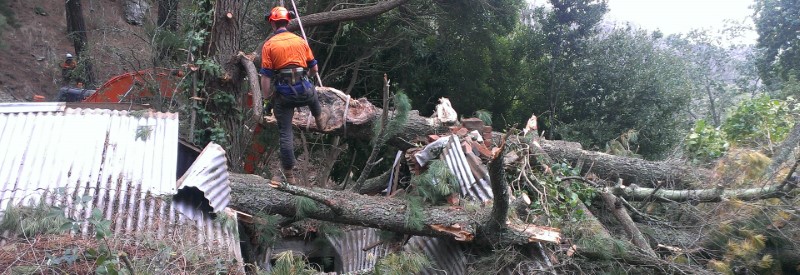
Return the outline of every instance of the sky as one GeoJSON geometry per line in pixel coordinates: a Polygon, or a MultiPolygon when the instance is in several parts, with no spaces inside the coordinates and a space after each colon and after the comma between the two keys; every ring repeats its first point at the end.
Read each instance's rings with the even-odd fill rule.
{"type": "MultiPolygon", "coordinates": [[[[754,12],[748,7],[754,4],[754,0],[608,0],[609,11],[606,15],[606,19],[617,21],[628,21],[640,26],[645,29],[652,30],[659,29],[666,34],[687,33],[693,29],[706,29],[715,30],[722,29],[724,20],[729,19],[739,22],[746,20],[752,26],[752,20],[747,18],[754,12]]],[[[745,42],[754,43],[757,37],[754,31],[746,36],[745,42]]]]}

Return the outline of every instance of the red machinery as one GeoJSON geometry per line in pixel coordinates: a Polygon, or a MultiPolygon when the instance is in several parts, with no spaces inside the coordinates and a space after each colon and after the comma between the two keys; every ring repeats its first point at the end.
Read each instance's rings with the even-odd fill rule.
{"type": "Polygon", "coordinates": [[[154,68],[119,75],[112,78],[99,87],[97,90],[92,90],[75,87],[62,87],[56,97],[56,101],[75,102],[110,103],[132,102],[137,103],[145,103],[158,98],[171,98],[177,90],[177,86],[184,74],[182,71],[162,68],[154,68]]]}

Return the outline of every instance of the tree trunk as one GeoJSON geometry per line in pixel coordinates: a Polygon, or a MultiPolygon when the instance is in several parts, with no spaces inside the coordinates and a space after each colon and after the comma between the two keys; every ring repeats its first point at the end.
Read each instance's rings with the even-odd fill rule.
{"type": "Polygon", "coordinates": [[[490,210],[484,209],[469,211],[463,208],[444,207],[430,207],[422,210],[424,219],[422,227],[417,228],[407,224],[407,205],[404,200],[386,197],[361,195],[346,191],[338,191],[323,189],[309,189],[288,185],[278,185],[276,189],[269,186],[269,181],[254,175],[230,174],[231,199],[228,206],[246,213],[261,213],[278,214],[286,216],[294,216],[297,210],[294,195],[311,198],[317,202],[316,207],[304,214],[309,218],[337,223],[371,227],[411,235],[449,238],[464,242],[475,241],[484,244],[494,244],[499,243],[522,244],[541,241],[556,243],[560,242],[560,233],[556,229],[528,224],[510,224],[502,231],[481,231],[482,221],[487,221],[490,210]]]}
{"type": "Polygon", "coordinates": [[[631,242],[642,251],[642,252],[651,257],[658,257],[649,245],[648,241],[637,227],[617,197],[608,192],[599,192],[600,197],[604,203],[607,210],[611,212],[618,220],[629,237],[631,242]]]}
{"type": "Polygon", "coordinates": [[[612,188],[611,191],[614,195],[621,196],[627,199],[637,201],[652,200],[664,202],[685,202],[689,201],[702,202],[718,202],[724,199],[734,199],[744,201],[749,201],[780,197],[784,196],[795,188],[795,183],[789,184],[778,184],[766,186],[762,188],[737,189],[727,190],[722,188],[689,190],[673,190],[639,187],[635,185],[627,186],[617,186],[612,188]]]}
{"type": "MultiPolygon", "coordinates": [[[[541,139],[537,141],[534,153],[531,157],[533,163],[538,163],[537,156],[547,155],[550,159],[566,161],[575,166],[580,166],[583,174],[592,173],[598,177],[614,182],[621,178],[625,185],[632,184],[648,187],[657,186],[659,182],[665,182],[664,186],[672,189],[689,187],[694,184],[706,181],[710,171],[677,163],[653,161],[617,156],[598,152],[582,150],[578,143],[562,141],[553,141],[541,139]]],[[[333,88],[324,87],[316,89],[319,91],[321,106],[332,114],[327,124],[332,128],[324,133],[340,135],[346,138],[369,140],[373,138],[373,123],[379,119],[382,109],[376,107],[363,98],[356,100],[351,100],[350,106],[346,107],[346,94],[333,88]],[[343,126],[345,120],[343,115],[345,108],[348,109],[346,132],[343,126]]],[[[407,141],[433,134],[449,133],[448,127],[440,122],[435,118],[421,117],[417,111],[411,111],[408,116],[408,121],[402,130],[393,138],[400,138],[407,141]]],[[[316,127],[308,108],[303,108],[293,117],[293,125],[302,130],[308,130],[319,131],[316,127]]],[[[276,124],[275,117],[266,117],[264,121],[268,124],[276,124]]],[[[500,133],[494,133],[495,140],[499,139],[500,133]]]]}
{"type": "MultiPolygon", "coordinates": [[[[348,97],[339,90],[327,87],[317,87],[321,107],[331,115],[327,123],[330,130],[323,133],[340,135],[346,138],[365,140],[371,140],[374,134],[372,129],[375,122],[379,120],[382,112],[381,108],[376,107],[364,98],[350,100],[349,104],[344,100],[348,97]],[[346,120],[344,115],[345,109],[347,109],[346,120]]],[[[396,136],[387,138],[401,138],[405,140],[410,140],[436,133],[450,132],[447,126],[439,122],[434,118],[421,117],[415,109],[409,113],[407,122],[403,129],[396,136]]],[[[302,107],[293,118],[292,124],[302,130],[308,130],[319,131],[307,107],[302,107]]],[[[273,115],[264,119],[265,124],[278,124],[273,115]]]]}
{"type": "Polygon", "coordinates": [[[90,60],[88,45],[88,37],[82,11],[81,0],[66,0],[66,10],[67,32],[72,41],[76,56],[78,57],[78,62],[83,65],[83,75],[85,83],[84,84],[88,87],[94,87],[95,82],[95,78],[92,64],[90,60]]]}
{"type": "Polygon", "coordinates": [[[244,19],[245,13],[242,8],[242,1],[234,0],[218,0],[214,6],[214,24],[211,31],[211,37],[208,55],[213,57],[214,61],[222,67],[222,76],[215,80],[211,87],[223,88],[221,90],[232,92],[236,92],[240,91],[241,81],[243,77],[238,54],[240,50],[240,45],[239,40],[242,23],[244,19]]]}
{"type": "Polygon", "coordinates": [[[640,159],[617,156],[598,152],[582,150],[573,146],[564,146],[564,142],[556,141],[543,141],[541,145],[543,150],[554,160],[566,160],[575,167],[581,166],[581,174],[592,173],[598,177],[614,182],[618,179],[622,179],[624,185],[635,184],[648,187],[658,186],[660,182],[664,182],[665,187],[676,189],[690,187],[694,184],[706,181],[710,172],[706,170],[677,163],[650,161],[640,159]]]}
{"type": "MultiPolygon", "coordinates": [[[[178,23],[177,18],[178,10],[178,4],[179,0],[158,0],[158,7],[157,30],[160,32],[177,32],[178,23]]],[[[158,51],[157,59],[155,61],[156,66],[159,66],[169,60],[170,60],[173,54],[173,49],[167,45],[159,44],[161,45],[157,45],[158,51]]]]}
{"type": "MultiPolygon", "coordinates": [[[[408,2],[410,0],[391,0],[387,1],[381,1],[374,5],[360,8],[352,8],[312,14],[303,16],[299,18],[302,22],[303,27],[307,28],[320,25],[345,21],[350,21],[370,18],[384,13],[408,2]]],[[[290,24],[286,27],[290,31],[294,31],[299,30],[298,18],[290,21],[290,24]]]]}

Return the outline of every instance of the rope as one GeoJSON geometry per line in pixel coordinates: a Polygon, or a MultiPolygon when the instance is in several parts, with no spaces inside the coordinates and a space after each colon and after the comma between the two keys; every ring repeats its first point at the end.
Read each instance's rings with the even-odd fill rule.
{"type": "MultiPolygon", "coordinates": [[[[295,15],[297,16],[297,19],[304,41],[305,39],[308,44],[308,40],[302,24],[302,22],[294,0],[291,0],[291,1],[295,15]]],[[[316,73],[316,77],[321,87],[322,86],[323,86],[319,72],[318,70],[316,73]]]]}

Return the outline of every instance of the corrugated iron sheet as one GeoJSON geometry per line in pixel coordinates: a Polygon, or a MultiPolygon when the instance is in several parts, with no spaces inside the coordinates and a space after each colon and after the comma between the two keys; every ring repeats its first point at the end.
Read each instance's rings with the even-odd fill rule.
{"type": "Polygon", "coordinates": [[[452,240],[439,238],[415,236],[410,239],[408,243],[404,248],[407,251],[417,251],[421,252],[427,256],[433,265],[432,267],[424,270],[418,274],[441,274],[460,275],[467,274],[467,259],[462,249],[458,243],[452,240]]]}
{"type": "Polygon", "coordinates": [[[327,236],[328,240],[336,252],[337,256],[335,260],[335,266],[336,272],[341,273],[354,272],[364,270],[372,269],[378,260],[386,255],[388,251],[384,245],[378,245],[364,252],[363,249],[379,241],[378,230],[373,228],[365,228],[363,229],[353,230],[345,232],[341,236],[333,237],[327,236]]]}
{"type": "MultiPolygon", "coordinates": [[[[50,205],[64,207],[66,215],[80,221],[90,217],[93,209],[100,209],[106,219],[110,220],[115,234],[153,232],[158,236],[196,229],[198,242],[209,245],[208,249],[226,248],[241,261],[235,228],[228,228],[211,219],[210,214],[204,214],[200,219],[192,220],[181,214],[169,196],[176,193],[176,175],[179,123],[177,114],[146,111],[117,111],[97,109],[59,109],[59,104],[47,103],[0,104],[0,207],[0,219],[8,204],[32,206],[41,200],[50,205]]],[[[85,222],[80,234],[87,237],[91,230],[85,222]]]]}
{"type": "Polygon", "coordinates": [[[455,134],[450,136],[441,138],[447,138],[448,142],[443,151],[444,158],[447,165],[458,180],[460,189],[460,195],[465,198],[474,199],[483,202],[488,201],[493,199],[493,195],[488,177],[489,176],[485,176],[486,179],[476,179],[465,155],[459,139],[455,134]]]}
{"type": "Polygon", "coordinates": [[[227,162],[224,149],[220,146],[210,142],[203,150],[188,170],[177,182],[179,192],[175,199],[177,200],[190,202],[185,204],[177,204],[182,207],[180,210],[186,215],[193,218],[199,216],[205,209],[197,206],[203,203],[207,203],[211,208],[211,212],[218,212],[223,210],[227,206],[230,199],[230,190],[228,175],[227,162]],[[194,193],[193,189],[199,191],[194,193]]]}
{"type": "Polygon", "coordinates": [[[66,103],[62,102],[43,102],[39,103],[23,102],[2,102],[0,105],[0,114],[9,113],[16,113],[39,112],[63,112],[66,108],[66,103]]]}

